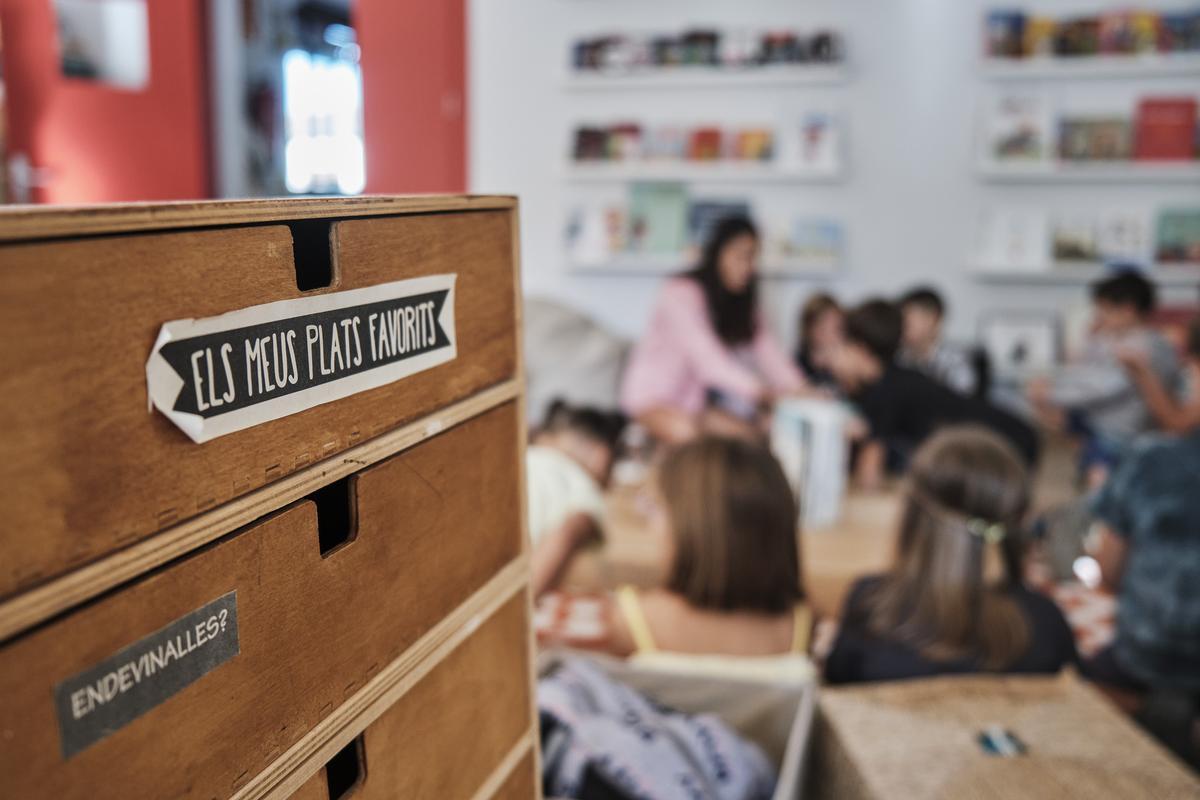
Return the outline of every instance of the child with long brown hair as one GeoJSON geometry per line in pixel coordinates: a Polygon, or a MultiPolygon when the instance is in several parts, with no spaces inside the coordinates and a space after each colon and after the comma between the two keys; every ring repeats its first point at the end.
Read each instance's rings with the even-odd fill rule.
{"type": "Polygon", "coordinates": [[[600,647],[619,656],[658,653],[739,656],[760,656],[807,652],[812,620],[803,601],[796,530],[797,504],[780,466],[766,449],[739,439],[702,437],[669,452],[657,471],[649,534],[658,539],[666,572],[658,589],[622,588],[606,600],[607,637],[600,647]]]}
{"type": "Polygon", "coordinates": [[[875,681],[967,672],[1055,672],[1077,658],[1071,629],[1053,601],[1024,587],[1021,576],[1025,544],[1024,521],[1030,500],[1027,471],[1013,447],[996,435],[978,427],[947,428],[931,437],[914,457],[895,561],[888,573],[857,582],[845,603],[838,638],[824,668],[829,682],[875,681]]]}

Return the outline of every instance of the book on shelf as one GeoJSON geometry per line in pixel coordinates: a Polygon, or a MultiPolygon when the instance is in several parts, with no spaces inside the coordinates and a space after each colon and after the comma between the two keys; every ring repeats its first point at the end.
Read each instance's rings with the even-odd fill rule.
{"type": "Polygon", "coordinates": [[[1155,255],[1158,262],[1165,264],[1200,264],[1200,207],[1179,209],[1164,209],[1158,216],[1155,238],[1155,255]]]}
{"type": "Polygon", "coordinates": [[[1049,221],[1047,213],[1042,209],[1021,208],[992,208],[981,215],[977,238],[975,261],[980,270],[992,272],[1037,272],[1045,270],[1050,262],[1049,240],[1049,221]]]}
{"type": "Polygon", "coordinates": [[[599,266],[610,262],[615,254],[625,251],[628,223],[624,209],[617,206],[593,206],[574,207],[569,214],[566,234],[568,259],[575,265],[599,266]]]}
{"type": "Polygon", "coordinates": [[[674,254],[684,249],[686,242],[686,232],[688,205],[688,198],[685,185],[676,183],[634,183],[630,189],[629,222],[629,250],[633,252],[660,255],[674,254]]]}
{"type": "Polygon", "coordinates": [[[1117,262],[1145,263],[1149,260],[1152,252],[1151,239],[1151,225],[1147,214],[1135,210],[1122,209],[1103,211],[1096,216],[1095,249],[1099,260],[1106,263],[1117,262]]]}
{"type": "Polygon", "coordinates": [[[844,229],[840,222],[827,219],[800,217],[783,227],[783,233],[777,237],[768,237],[768,255],[784,264],[792,263],[820,267],[832,267],[840,260],[844,245],[844,229]]]}
{"type": "Polygon", "coordinates": [[[989,109],[985,121],[985,161],[994,163],[1039,161],[1048,158],[1051,148],[1050,120],[1049,111],[1044,98],[1036,95],[1006,95],[995,98],[989,109]]]}
{"type": "Polygon", "coordinates": [[[1117,8],[1103,13],[1054,17],[1008,9],[999,9],[988,12],[984,19],[984,53],[991,59],[1052,58],[1080,60],[1100,56],[1127,56],[1200,52],[1200,9],[1158,12],[1146,9],[1117,8]]]}
{"type": "Polygon", "coordinates": [[[614,34],[579,39],[572,44],[571,66],[578,73],[632,74],[675,69],[746,69],[779,66],[801,66],[841,63],[845,57],[845,47],[841,34],[832,30],[817,30],[810,33],[776,29],[760,32],[737,29],[728,31],[705,28],[697,28],[676,33],[614,34]]]}
{"type": "Polygon", "coordinates": [[[1194,159],[1197,154],[1197,99],[1193,97],[1157,97],[1140,99],[1136,113],[1134,157],[1140,160],[1165,160],[1182,161],[1194,159]]]}
{"type": "Polygon", "coordinates": [[[693,247],[702,248],[709,238],[714,227],[722,220],[731,217],[751,217],[751,206],[748,200],[740,198],[720,199],[696,198],[691,201],[688,208],[688,241],[693,247]]]}
{"type": "Polygon", "coordinates": [[[1054,216],[1051,231],[1051,254],[1054,262],[1095,262],[1099,260],[1099,251],[1097,245],[1097,222],[1093,215],[1085,213],[1069,213],[1054,216]]]}
{"type": "Polygon", "coordinates": [[[1061,116],[1059,123],[1058,156],[1062,161],[1115,161],[1128,160],[1132,154],[1132,127],[1129,119],[1113,114],[1074,114],[1061,116]]]}

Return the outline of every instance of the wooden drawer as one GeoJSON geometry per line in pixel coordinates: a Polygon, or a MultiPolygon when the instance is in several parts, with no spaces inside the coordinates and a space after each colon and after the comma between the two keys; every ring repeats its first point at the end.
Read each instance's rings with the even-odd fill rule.
{"type": "MultiPolygon", "coordinates": [[[[7,598],[464,397],[515,376],[516,358],[512,201],[509,208],[436,214],[412,214],[333,221],[296,249],[304,256],[332,243],[334,282],[329,288],[300,292],[290,228],[283,224],[247,225],[190,231],[152,232],[1,244],[0,346],[0,415],[5,421],[5,435],[0,441],[0,505],[7,509],[0,524],[0,598],[7,598]],[[209,317],[263,303],[355,289],[420,276],[455,273],[457,358],[404,379],[200,444],[195,444],[159,412],[147,412],[146,362],[164,321],[209,317]]],[[[12,215],[0,214],[0,239],[11,238],[12,215]]]]}
{"type": "MultiPolygon", "coordinates": [[[[473,796],[532,727],[526,596],[520,593],[509,602],[368,727],[361,735],[292,795],[293,800],[339,800],[342,796],[362,800],[383,800],[393,798],[437,798],[441,800],[466,800],[473,796]],[[350,792],[337,792],[357,778],[357,786],[350,792]]],[[[493,796],[526,800],[532,799],[532,755],[528,755],[493,796]]]]}
{"type": "MultiPolygon", "coordinates": [[[[341,546],[327,540],[344,509],[327,497],[295,504],[137,582],[24,635],[0,649],[0,767],[6,797],[225,797],[258,773],[461,604],[508,566],[510,583],[521,580],[522,571],[512,571],[523,545],[519,514],[518,415],[511,402],[449,430],[353,477],[358,534],[341,546]],[[116,656],[105,672],[147,650],[142,639],[235,591],[238,652],[132,720],[109,725],[112,734],[64,755],[67,737],[55,699],[61,683],[75,704],[73,677],[116,656]]],[[[97,681],[97,697],[79,696],[83,716],[133,706],[101,702],[104,687],[97,681]]],[[[175,648],[181,653],[192,643],[185,639],[175,648]]]]}

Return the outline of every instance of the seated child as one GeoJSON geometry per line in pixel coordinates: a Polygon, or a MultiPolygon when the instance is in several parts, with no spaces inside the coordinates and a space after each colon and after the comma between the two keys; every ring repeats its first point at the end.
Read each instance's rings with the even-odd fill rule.
{"type": "Polygon", "coordinates": [[[664,557],[665,579],[660,589],[638,590],[626,586],[605,601],[606,638],[592,645],[621,656],[659,652],[737,656],[760,656],[807,652],[811,620],[803,601],[797,540],[797,507],[782,469],[767,450],[740,439],[702,437],[668,453],[658,471],[649,535],[656,537],[664,557]]]}
{"type": "Polygon", "coordinates": [[[844,314],[838,302],[832,295],[823,292],[811,295],[802,308],[799,329],[799,341],[795,356],[796,363],[814,386],[828,386],[835,383],[830,368],[831,357],[843,341],[844,314]]]}
{"type": "Polygon", "coordinates": [[[1164,337],[1149,326],[1148,320],[1156,305],[1155,286],[1135,270],[1128,269],[1092,285],[1093,307],[1093,329],[1086,350],[1079,362],[1057,369],[1052,377],[1030,383],[1029,400],[1045,420],[1063,420],[1069,430],[1080,435],[1085,445],[1082,465],[1092,484],[1097,485],[1135,437],[1156,427],[1151,411],[1119,360],[1119,353],[1138,353],[1171,395],[1177,390],[1179,367],[1174,349],[1164,337]]]}
{"type": "MultiPolygon", "coordinates": [[[[1180,430],[1177,438],[1150,439],[1138,445],[1117,467],[1094,501],[1092,509],[1102,524],[1097,558],[1104,584],[1118,594],[1116,636],[1113,645],[1084,666],[1094,679],[1126,689],[1175,688],[1191,693],[1200,701],[1200,474],[1200,416],[1191,411],[1191,429],[1180,430]]],[[[1189,368],[1200,371],[1200,318],[1190,326],[1189,368]]]]}
{"type": "Polygon", "coordinates": [[[1159,378],[1147,352],[1136,349],[1118,351],[1117,357],[1129,372],[1154,420],[1160,429],[1168,433],[1183,434],[1200,427],[1200,316],[1189,325],[1187,345],[1188,362],[1184,367],[1187,378],[1188,393],[1183,403],[1178,402],[1169,389],[1159,378]]]}
{"type": "Polygon", "coordinates": [[[856,461],[856,479],[861,486],[870,487],[878,483],[886,468],[903,469],[912,453],[939,427],[954,424],[979,424],[1007,438],[1029,466],[1037,462],[1039,447],[1037,433],[1021,420],[981,399],[959,394],[922,373],[895,363],[902,336],[902,315],[895,305],[883,300],[871,300],[850,311],[846,320],[846,342],[834,359],[833,370],[840,386],[864,417],[869,428],[869,441],[861,448],[856,461]]]}
{"type": "Polygon", "coordinates": [[[1023,526],[1029,499],[1029,479],[1018,455],[1004,440],[980,427],[945,428],[925,443],[914,457],[894,564],[887,573],[856,582],[845,601],[839,633],[825,666],[826,679],[833,683],[903,679],[949,673],[992,672],[1052,673],[1077,659],[1073,635],[1061,611],[1050,599],[1026,589],[1021,578],[1025,541],[1023,526]]]}
{"type": "Polygon", "coordinates": [[[618,413],[607,413],[585,408],[574,408],[557,399],[549,408],[545,422],[535,434],[526,452],[526,469],[529,527],[533,546],[531,559],[532,585],[535,597],[554,587],[577,548],[600,534],[604,508],[603,490],[608,482],[618,442],[624,426],[624,417],[618,413]]]}
{"type": "Polygon", "coordinates": [[[945,313],[945,302],[936,290],[928,287],[920,287],[910,291],[902,297],[899,304],[903,315],[903,328],[902,347],[899,358],[900,363],[923,373],[960,394],[971,395],[976,393],[978,377],[969,355],[965,350],[949,343],[943,337],[942,325],[945,313]]]}

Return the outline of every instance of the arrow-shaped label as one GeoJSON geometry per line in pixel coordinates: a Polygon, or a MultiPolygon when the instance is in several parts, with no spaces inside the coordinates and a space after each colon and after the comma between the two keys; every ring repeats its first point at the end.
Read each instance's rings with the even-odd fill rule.
{"type": "Polygon", "coordinates": [[[455,274],[423,277],[342,292],[260,305],[210,318],[177,320],[164,323],[146,366],[149,402],[198,443],[387,384],[454,359],[457,355],[454,310],[455,274]]]}

